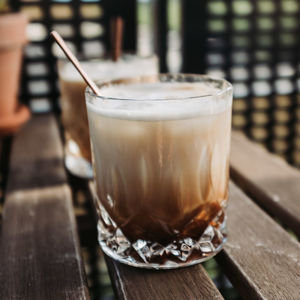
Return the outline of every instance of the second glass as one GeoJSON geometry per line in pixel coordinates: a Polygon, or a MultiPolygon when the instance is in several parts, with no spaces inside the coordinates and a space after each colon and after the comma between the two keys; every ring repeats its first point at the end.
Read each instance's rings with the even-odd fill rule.
{"type": "MultiPolygon", "coordinates": [[[[73,175],[88,179],[93,177],[93,173],[91,165],[91,157],[88,124],[86,108],[84,96],[84,91],[87,86],[72,64],[67,60],[60,59],[58,62],[58,71],[60,84],[61,96],[62,122],[64,127],[65,139],[65,166],[73,175]]],[[[109,60],[96,60],[82,61],[81,64],[83,68],[90,76],[94,80],[100,80],[104,81],[118,78],[126,76],[145,75],[153,75],[158,73],[158,60],[156,56],[142,57],[134,55],[124,55],[116,62],[109,60]]]]}

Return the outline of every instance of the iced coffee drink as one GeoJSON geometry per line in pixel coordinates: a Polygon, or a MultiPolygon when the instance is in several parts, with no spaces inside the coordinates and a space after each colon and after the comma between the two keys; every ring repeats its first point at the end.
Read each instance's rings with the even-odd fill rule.
{"type": "MultiPolygon", "coordinates": [[[[65,132],[66,147],[65,148],[65,164],[68,170],[74,175],[90,179],[93,175],[91,165],[91,156],[88,125],[85,101],[84,96],[84,92],[86,84],[70,62],[66,60],[60,60],[58,64],[59,77],[60,81],[62,116],[62,120],[65,132]]],[[[82,61],[81,64],[84,70],[90,75],[92,79],[97,81],[114,79],[125,76],[146,75],[153,75],[158,73],[158,62],[156,56],[146,57],[140,57],[133,55],[125,55],[116,62],[109,60],[96,60],[82,61]]]]}
{"type": "Polygon", "coordinates": [[[228,82],[199,75],[177,75],[162,75],[125,79],[100,85],[101,97],[96,96],[87,88],[86,99],[90,131],[97,197],[95,201],[99,217],[98,227],[100,244],[104,252],[118,261],[134,266],[150,268],[165,269],[191,265],[205,260],[216,254],[221,248],[226,239],[226,219],[225,212],[228,196],[229,158],[231,122],[232,88],[228,82]]]}

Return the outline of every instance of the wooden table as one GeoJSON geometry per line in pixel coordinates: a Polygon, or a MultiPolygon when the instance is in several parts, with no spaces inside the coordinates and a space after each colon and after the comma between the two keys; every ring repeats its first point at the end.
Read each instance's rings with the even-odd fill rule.
{"type": "MultiPolygon", "coordinates": [[[[71,189],[63,165],[63,148],[56,120],[53,115],[42,115],[34,117],[13,140],[10,155],[9,170],[1,228],[0,253],[0,299],[86,299],[90,298],[79,245],[78,230],[74,214],[71,189]]],[[[233,133],[232,140],[230,203],[228,209],[228,222],[229,238],[224,250],[216,256],[217,263],[222,266],[233,284],[244,299],[300,299],[300,246],[297,240],[300,234],[300,172],[237,133],[233,133]]],[[[119,264],[110,259],[106,258],[116,297],[122,299],[224,299],[201,264],[192,267],[167,271],[154,271],[138,269],[119,264]]],[[[81,227],[79,222],[79,232],[86,232],[81,227]]]]}

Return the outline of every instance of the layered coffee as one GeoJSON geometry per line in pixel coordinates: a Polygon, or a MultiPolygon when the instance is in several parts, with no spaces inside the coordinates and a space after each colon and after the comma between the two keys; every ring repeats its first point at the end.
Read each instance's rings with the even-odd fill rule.
{"type": "MultiPolygon", "coordinates": [[[[91,170],[88,166],[91,161],[91,156],[87,115],[84,96],[84,92],[86,85],[80,75],[69,61],[59,61],[58,67],[59,73],[61,96],[62,120],[65,131],[66,145],[66,167],[75,175],[89,178],[92,174],[91,170]]],[[[81,62],[82,67],[91,78],[96,81],[103,81],[131,75],[152,75],[158,73],[158,63],[156,57],[140,57],[132,55],[124,55],[121,59],[116,62],[109,60],[91,60],[81,62]]]]}
{"type": "Polygon", "coordinates": [[[231,89],[225,93],[219,82],[162,82],[148,79],[148,82],[109,85],[101,88],[102,99],[87,94],[87,102],[97,194],[97,203],[100,219],[100,244],[108,254],[120,260],[132,260],[129,264],[167,268],[177,265],[192,263],[209,256],[224,242],[225,235],[221,228],[224,224],[224,210],[228,197],[228,182],[231,121],[231,89]]]}

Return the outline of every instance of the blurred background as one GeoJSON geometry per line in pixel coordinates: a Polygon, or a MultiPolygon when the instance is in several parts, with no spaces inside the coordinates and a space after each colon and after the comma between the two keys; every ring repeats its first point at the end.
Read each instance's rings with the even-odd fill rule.
{"type": "MultiPolygon", "coordinates": [[[[228,79],[234,86],[233,127],[244,132],[249,137],[281,156],[294,166],[300,167],[300,0],[130,0],[59,0],[12,0],[8,2],[12,10],[24,12],[31,21],[26,30],[29,41],[25,49],[21,81],[20,101],[28,105],[33,113],[60,112],[59,91],[56,68],[56,57],[60,51],[49,37],[49,32],[54,29],[60,33],[76,54],[88,57],[103,57],[110,52],[110,20],[112,16],[121,15],[125,23],[123,47],[124,51],[136,53],[144,56],[156,53],[160,60],[160,72],[171,72],[204,73],[228,79]]],[[[97,248],[93,248],[83,241],[83,252],[89,283],[94,299],[114,299],[105,265],[97,248]]],[[[204,264],[226,299],[240,299],[213,259],[204,264]]],[[[78,218],[85,218],[85,196],[74,190],[76,197],[76,211],[78,218]]]]}

